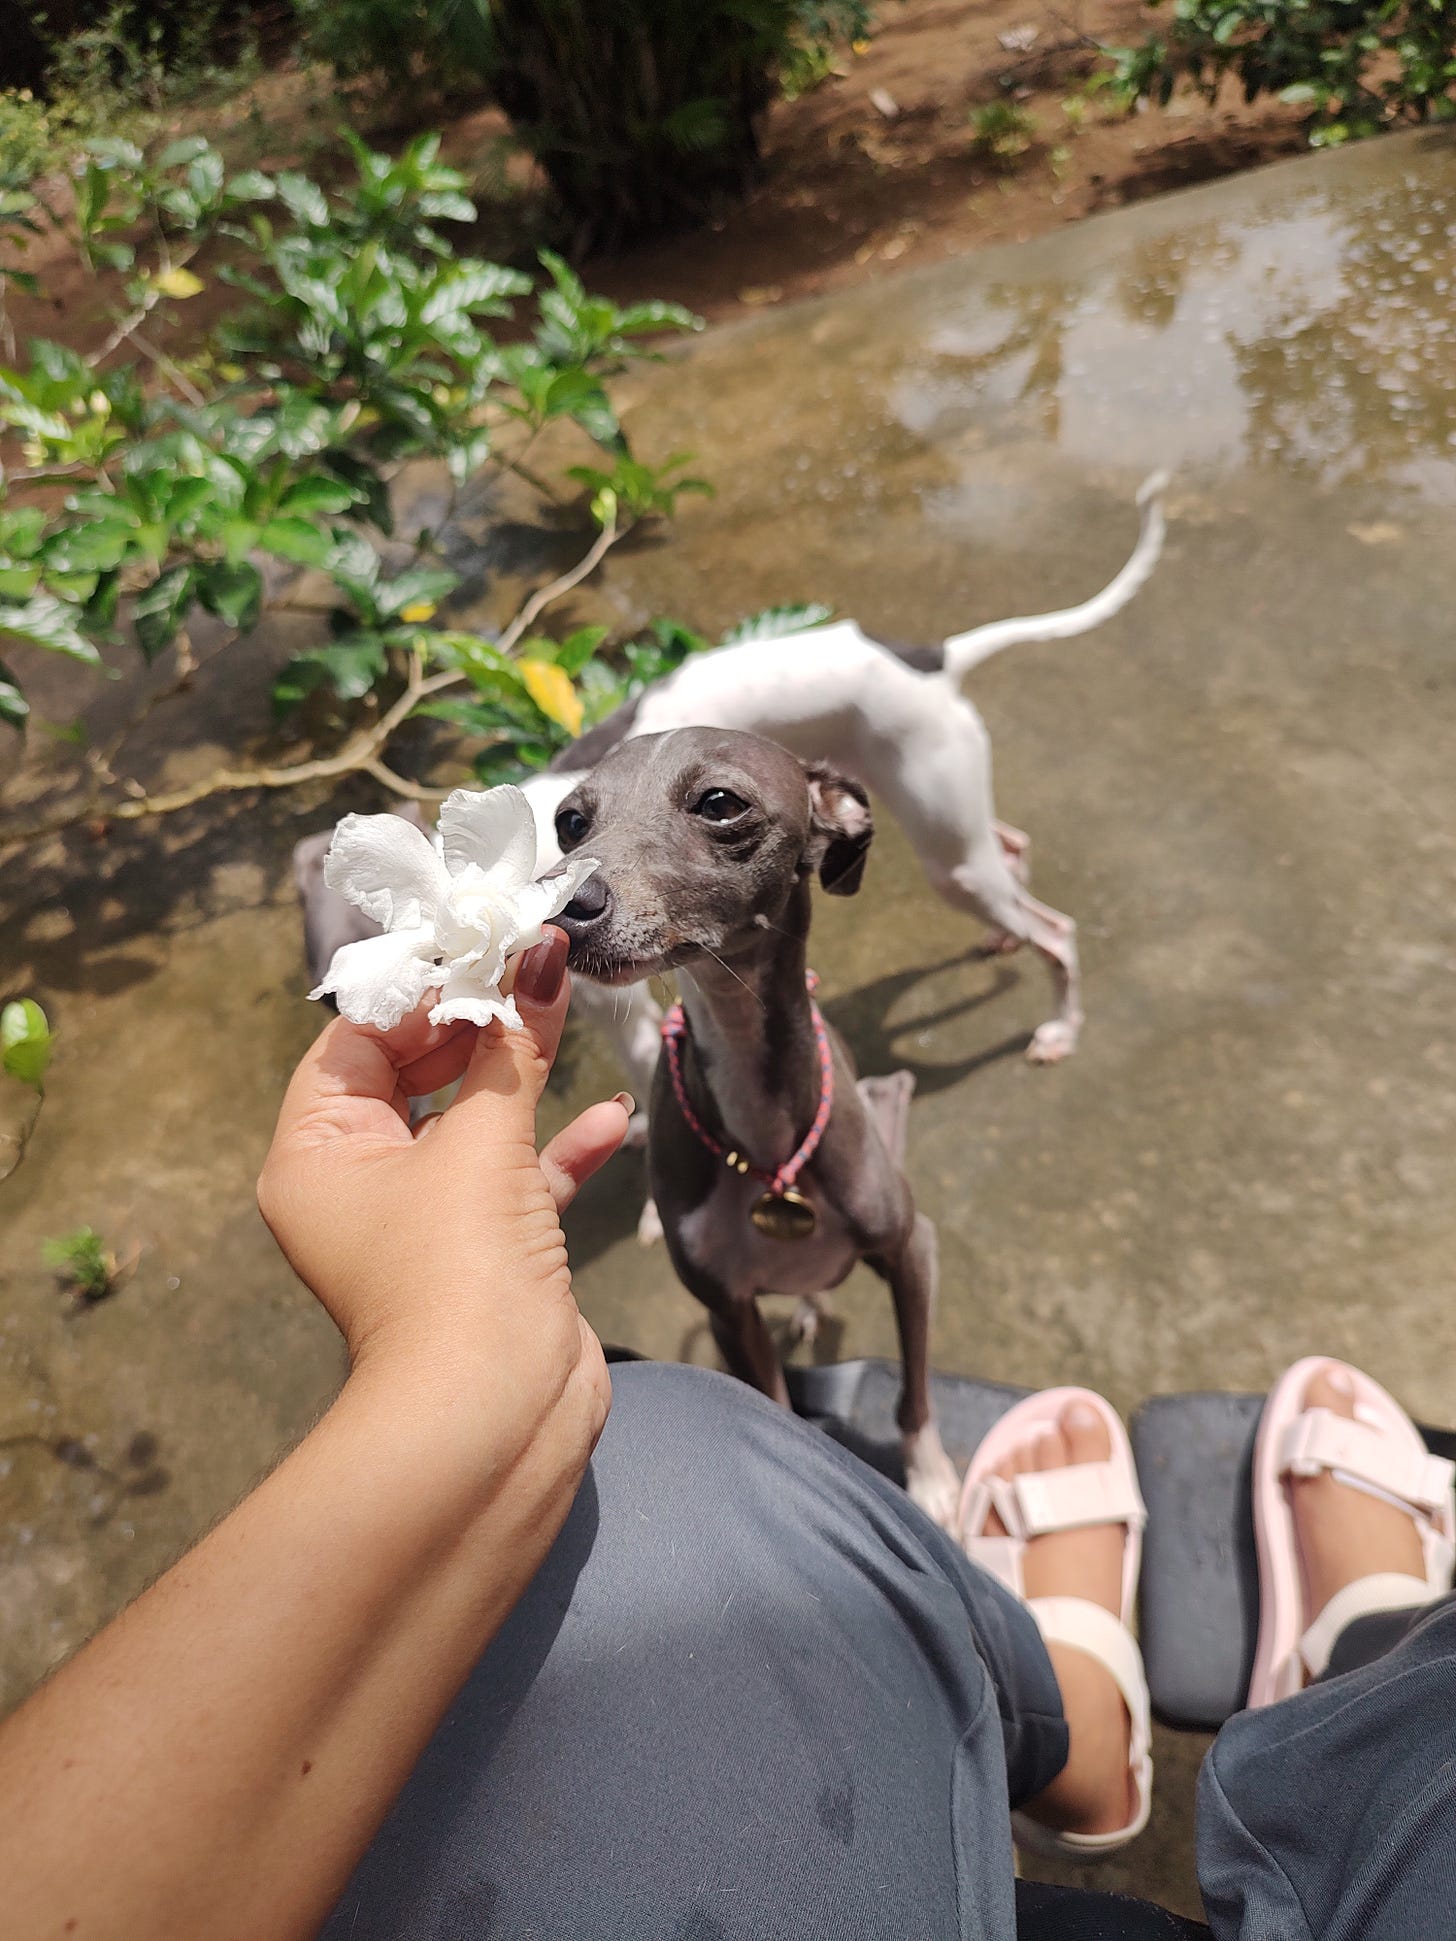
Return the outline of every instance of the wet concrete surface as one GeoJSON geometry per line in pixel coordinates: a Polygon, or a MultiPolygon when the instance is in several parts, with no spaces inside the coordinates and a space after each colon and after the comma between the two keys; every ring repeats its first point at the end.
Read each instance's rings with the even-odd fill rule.
{"type": "MultiPolygon", "coordinates": [[[[1276,168],[716,334],[637,387],[631,425],[644,452],[689,448],[718,489],[661,544],[621,550],[579,611],[630,621],[669,611],[707,630],[771,602],[823,598],[885,636],[917,640],[1083,596],[1109,576],[1132,538],[1131,492],[1154,463],[1177,468],[1167,558],[1132,610],[1089,640],[1016,650],[973,678],[995,744],[999,812],[1032,832],[1037,893],[1080,921],[1089,1026],[1073,1062],[1038,1072],[1019,1055],[1050,996],[1034,961],[975,959],[976,931],[930,895],[895,829],[881,831],[859,899],[820,902],[812,945],[828,1008],[867,1070],[917,1073],[908,1167],[942,1241],[938,1365],[1025,1384],[1088,1381],[1126,1408],[1150,1392],[1196,1386],[1261,1389],[1292,1358],[1319,1349],[1354,1358],[1429,1420],[1456,1418],[1453,968],[1456,422],[1451,289],[1456,273],[1456,147],[1423,134],[1276,168]]],[[[287,1072],[312,1032],[286,854],[323,806],[243,802],[157,830],[55,846],[1,871],[3,988],[41,997],[62,1038],[31,1156],[0,1194],[0,1690],[13,1699],[159,1568],[303,1430],[340,1376],[333,1331],[277,1260],[252,1206],[252,1183],[287,1072]],[[38,1262],[41,1239],[87,1221],[143,1252],[113,1300],[74,1314],[38,1262]]],[[[603,1336],[658,1356],[712,1361],[700,1311],[633,1236],[641,1163],[629,1155],[587,1191],[570,1221],[579,1296],[603,1336]]],[[[1154,1832],[1097,1876],[1193,1908],[1190,1784],[1201,1741],[1163,1734],[1154,1832]]],[[[877,1281],[857,1270],[817,1351],[827,1357],[894,1353],[890,1306],[877,1281]]],[[[569,1038],[550,1122],[617,1082],[595,1044],[569,1038]]],[[[201,727],[157,754],[176,774],[209,758],[201,727]]],[[[246,728],[250,707],[224,708],[230,675],[196,704],[246,728]]]]}

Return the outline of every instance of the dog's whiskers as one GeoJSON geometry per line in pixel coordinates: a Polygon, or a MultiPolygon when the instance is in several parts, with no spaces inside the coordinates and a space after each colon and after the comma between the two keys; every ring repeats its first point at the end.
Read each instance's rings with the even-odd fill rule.
{"type": "Polygon", "coordinates": [[[764,997],[738,973],[720,956],[704,943],[700,947],[747,991],[759,1005],[762,1010],[767,1008],[764,997]]]}

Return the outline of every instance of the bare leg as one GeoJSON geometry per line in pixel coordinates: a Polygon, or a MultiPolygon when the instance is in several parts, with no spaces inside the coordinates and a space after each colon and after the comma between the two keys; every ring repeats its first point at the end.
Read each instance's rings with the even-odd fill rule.
{"type": "Polygon", "coordinates": [[[901,1346],[904,1385],[896,1418],[901,1431],[907,1490],[913,1500],[943,1528],[952,1529],[960,1490],[957,1473],[944,1449],[934,1420],[929,1391],[930,1328],[938,1281],[937,1240],[934,1225],[924,1214],[917,1214],[905,1243],[896,1253],[867,1257],[870,1265],[886,1279],[891,1291],[901,1346]]]}
{"type": "MultiPolygon", "coordinates": [[[[1071,1737],[1067,1762],[1054,1781],[1026,1805],[1027,1814],[1052,1828],[1085,1833],[1112,1832],[1126,1825],[1134,1808],[1129,1770],[1130,1719],[1118,1689],[1104,1666],[1073,1646],[1048,1644],[1071,1737]]],[[[1103,1524],[1030,1539],[1022,1562],[1027,1597],[1082,1596],[1115,1613],[1120,1609],[1124,1532],[1121,1526],[1103,1524]]],[[[1070,1404],[1054,1430],[1047,1430],[1014,1454],[1001,1473],[1008,1475],[1104,1461],[1111,1452],[1105,1426],[1086,1405],[1070,1404]]],[[[994,1512],[986,1525],[989,1534],[1005,1533],[994,1512]]]]}

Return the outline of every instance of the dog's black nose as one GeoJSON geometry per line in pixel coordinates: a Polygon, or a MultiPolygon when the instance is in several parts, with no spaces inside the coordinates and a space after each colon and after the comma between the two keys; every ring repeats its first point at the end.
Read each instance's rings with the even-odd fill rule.
{"type": "Polygon", "coordinates": [[[587,925],[597,922],[610,911],[612,900],[610,889],[598,873],[585,879],[572,899],[559,914],[565,925],[587,925]]]}

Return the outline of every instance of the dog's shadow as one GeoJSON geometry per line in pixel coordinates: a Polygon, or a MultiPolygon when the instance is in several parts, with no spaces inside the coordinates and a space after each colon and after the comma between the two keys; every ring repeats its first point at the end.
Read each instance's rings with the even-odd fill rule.
{"type": "Polygon", "coordinates": [[[877,1075],[898,1069],[910,1071],[919,1093],[937,1093],[1002,1059],[1027,1049],[1032,1034],[1018,1032],[961,1059],[933,1063],[902,1050],[906,1040],[963,1018],[1017,986],[1019,975],[1001,959],[995,960],[995,972],[986,986],[917,1015],[889,1020],[900,999],[924,980],[969,963],[988,962],[980,945],[930,964],[908,967],[824,1001],[824,1014],[849,1044],[861,1074],[877,1075]]]}

